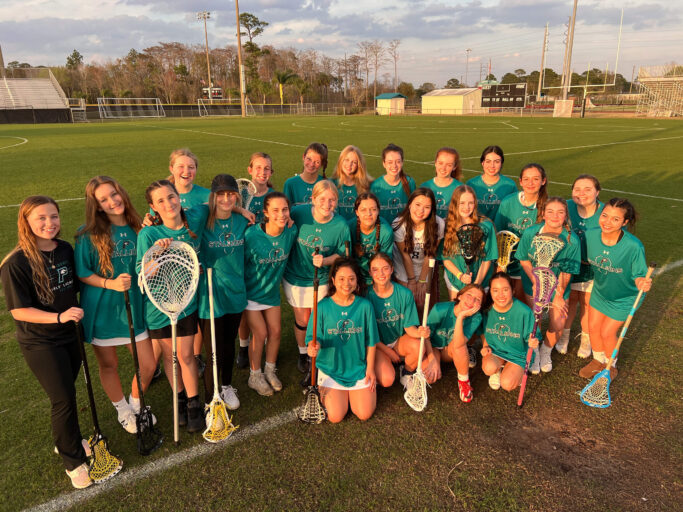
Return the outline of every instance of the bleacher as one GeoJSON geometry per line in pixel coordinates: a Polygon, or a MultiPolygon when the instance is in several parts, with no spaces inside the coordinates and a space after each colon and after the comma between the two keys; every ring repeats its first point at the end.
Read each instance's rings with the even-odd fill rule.
{"type": "Polygon", "coordinates": [[[4,70],[4,77],[0,79],[0,123],[71,122],[72,118],[68,100],[56,79],[48,68],[9,68],[4,70]]]}

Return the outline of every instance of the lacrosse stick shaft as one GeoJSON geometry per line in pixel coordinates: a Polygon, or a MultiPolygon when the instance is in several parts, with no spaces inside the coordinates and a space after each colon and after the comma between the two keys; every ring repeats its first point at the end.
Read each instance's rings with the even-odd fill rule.
{"type": "MultiPolygon", "coordinates": [[[[426,327],[428,317],[431,295],[430,291],[434,265],[435,263],[435,259],[429,259],[429,271],[427,277],[425,300],[422,319],[422,328],[426,327]]],[[[417,372],[421,374],[422,368],[422,363],[424,347],[424,336],[420,336],[420,343],[418,355],[418,361],[417,372]]]]}
{"type": "Polygon", "coordinates": [[[135,373],[141,408],[141,411],[145,409],[144,397],[140,374],[138,354],[136,344],[133,322],[131,307],[129,296],[129,292],[125,289],[124,296],[129,330],[129,334],[131,342],[131,347],[135,369],[135,373]]]}
{"type": "Polygon", "coordinates": [[[217,361],[215,331],[214,305],[212,278],[213,268],[207,269],[208,291],[209,296],[210,318],[211,339],[212,353],[213,375],[214,395],[214,399],[218,397],[217,361]]]}
{"type": "Polygon", "coordinates": [[[172,335],[172,358],[173,390],[173,408],[174,430],[174,442],[177,446],[179,442],[179,415],[178,392],[178,371],[177,367],[178,363],[177,358],[177,350],[176,327],[177,320],[173,319],[171,321],[172,335]]]}
{"type": "MultiPolygon", "coordinates": [[[[524,372],[520,386],[520,391],[518,397],[517,405],[521,407],[523,403],[524,396],[528,375],[530,365],[533,352],[533,348],[529,347],[527,351],[525,369],[524,367],[524,372]]],[[[540,318],[540,314],[535,314],[535,320],[533,326],[532,332],[532,336],[535,336],[539,324],[540,318]]]]}
{"type": "Polygon", "coordinates": [[[82,360],[84,373],[84,377],[86,385],[93,423],[96,434],[100,434],[100,429],[96,412],[95,402],[92,387],[87,359],[87,357],[84,346],[84,342],[82,337],[80,323],[75,321],[76,334],[82,360]]]}
{"type": "MultiPolygon", "coordinates": [[[[314,287],[313,296],[313,308],[312,312],[313,318],[312,342],[317,345],[317,322],[318,300],[318,290],[319,284],[318,271],[318,267],[315,267],[314,274],[313,289],[314,287]]],[[[316,356],[311,357],[311,386],[316,386],[317,371],[316,370],[316,356]]],[[[317,246],[314,251],[316,255],[320,252],[317,246]]]]}

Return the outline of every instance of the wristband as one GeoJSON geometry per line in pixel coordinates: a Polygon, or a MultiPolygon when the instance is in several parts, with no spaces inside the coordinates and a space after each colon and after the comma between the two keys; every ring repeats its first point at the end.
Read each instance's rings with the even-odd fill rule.
{"type": "Polygon", "coordinates": [[[61,324],[62,323],[60,318],[61,314],[61,312],[58,312],[57,321],[58,324],[61,324]]]}
{"type": "Polygon", "coordinates": [[[106,289],[107,289],[106,284],[106,283],[108,279],[109,278],[105,278],[103,284],[103,288],[106,289]]]}
{"type": "Polygon", "coordinates": [[[414,277],[408,277],[407,281],[410,282],[410,281],[414,281],[417,279],[414,277]]]}
{"type": "Polygon", "coordinates": [[[462,276],[463,276],[463,272],[458,272],[460,273],[456,275],[457,279],[460,280],[461,280],[462,276]]]}
{"type": "Polygon", "coordinates": [[[426,284],[427,282],[427,280],[418,280],[417,282],[421,284],[426,284]]]}

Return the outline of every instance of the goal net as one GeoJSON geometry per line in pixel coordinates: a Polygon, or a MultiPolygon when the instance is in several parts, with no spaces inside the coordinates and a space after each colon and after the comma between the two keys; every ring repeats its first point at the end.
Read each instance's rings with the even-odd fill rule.
{"type": "Polygon", "coordinates": [[[111,98],[101,97],[97,99],[99,114],[101,119],[122,119],[126,118],[165,117],[165,112],[162,104],[158,98],[111,98]]]}
{"type": "MultiPolygon", "coordinates": [[[[201,98],[197,100],[198,104],[199,114],[201,117],[224,116],[241,116],[241,104],[232,100],[216,100],[218,99],[210,100],[201,98]]],[[[254,108],[249,99],[250,98],[246,98],[246,116],[254,116],[255,114],[254,108]]]]}

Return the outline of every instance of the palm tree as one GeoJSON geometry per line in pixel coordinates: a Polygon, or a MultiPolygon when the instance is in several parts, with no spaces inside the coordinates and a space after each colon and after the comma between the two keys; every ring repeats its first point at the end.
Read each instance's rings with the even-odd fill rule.
{"type": "Polygon", "coordinates": [[[283,104],[283,86],[287,84],[292,83],[296,78],[300,77],[290,69],[284,71],[276,70],[274,73],[273,81],[279,86],[280,99],[281,101],[281,107],[283,104]]]}

